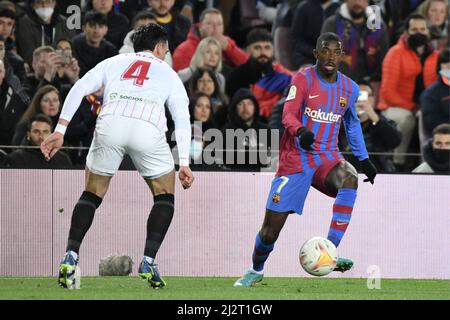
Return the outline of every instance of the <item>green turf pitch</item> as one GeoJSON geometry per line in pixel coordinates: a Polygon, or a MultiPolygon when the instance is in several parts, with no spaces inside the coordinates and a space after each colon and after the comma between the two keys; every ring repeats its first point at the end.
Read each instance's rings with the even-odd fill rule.
{"type": "Polygon", "coordinates": [[[0,299],[136,299],[207,300],[211,299],[218,300],[261,299],[265,300],[318,299],[441,299],[450,300],[450,280],[403,280],[381,279],[381,289],[368,290],[367,285],[367,279],[359,279],[303,278],[266,278],[259,284],[252,288],[236,288],[232,286],[236,278],[190,277],[165,277],[168,286],[160,291],[148,288],[146,282],[136,277],[82,277],[81,290],[69,290],[58,287],[54,277],[0,277],[0,299]]]}

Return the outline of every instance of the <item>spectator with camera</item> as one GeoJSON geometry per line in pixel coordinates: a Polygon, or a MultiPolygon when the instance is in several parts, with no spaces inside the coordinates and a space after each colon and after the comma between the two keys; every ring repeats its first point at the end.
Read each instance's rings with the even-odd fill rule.
{"type": "MultiPolygon", "coordinates": [[[[73,48],[71,40],[61,38],[56,44],[55,49],[56,55],[60,56],[62,61],[61,65],[57,70],[56,75],[58,80],[63,83],[69,85],[69,89],[79,78],[80,68],[77,59],[73,57],[73,48]]],[[[62,96],[65,97],[65,95],[62,96]]]]}
{"type": "MultiPolygon", "coordinates": [[[[375,102],[374,91],[369,82],[359,82],[360,94],[358,101],[355,105],[357,114],[360,121],[365,143],[368,152],[389,153],[401,143],[401,132],[398,130],[395,122],[384,117],[379,111],[375,109],[375,102]]],[[[396,171],[390,156],[377,154],[378,155],[371,155],[371,159],[379,172],[391,173],[396,171]]],[[[339,148],[343,151],[352,152],[342,126],[339,136],[339,148]]],[[[343,156],[358,169],[359,161],[352,154],[343,156]]]]}
{"type": "Polygon", "coordinates": [[[72,86],[79,78],[80,72],[80,68],[76,59],[72,57],[70,46],[67,40],[60,40],[57,45],[57,50],[49,46],[38,47],[33,53],[33,61],[32,63],[33,73],[27,77],[24,83],[24,86],[27,92],[30,97],[34,96],[37,90],[47,85],[51,85],[55,87],[60,91],[62,99],[64,99],[72,86]]]}
{"type": "Polygon", "coordinates": [[[23,58],[28,65],[32,64],[34,50],[39,47],[48,45],[49,46],[53,45],[61,38],[71,39],[75,34],[75,30],[69,30],[67,26],[67,20],[64,16],[59,14],[54,10],[58,0],[30,0],[27,5],[28,13],[18,20],[15,33],[16,37],[18,54],[23,58]]]}

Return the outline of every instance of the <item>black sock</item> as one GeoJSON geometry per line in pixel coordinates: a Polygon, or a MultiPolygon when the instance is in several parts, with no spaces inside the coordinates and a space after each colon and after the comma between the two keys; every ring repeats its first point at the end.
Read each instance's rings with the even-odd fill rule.
{"type": "Polygon", "coordinates": [[[150,213],[147,223],[147,234],[144,255],[154,259],[166,234],[172,220],[174,211],[174,194],[161,194],[154,197],[154,204],[150,213]]]}
{"type": "Polygon", "coordinates": [[[92,223],[96,209],[101,205],[102,199],[95,194],[87,191],[84,191],[81,196],[74,208],[71,221],[71,225],[69,235],[66,252],[70,250],[79,253],[79,249],[85,235],[89,229],[92,223]]]}

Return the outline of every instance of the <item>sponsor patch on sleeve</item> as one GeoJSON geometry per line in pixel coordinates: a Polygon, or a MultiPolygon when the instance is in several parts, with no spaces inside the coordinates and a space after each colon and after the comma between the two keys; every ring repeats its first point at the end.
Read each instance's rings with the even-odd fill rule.
{"type": "Polygon", "coordinates": [[[288,95],[286,99],[286,101],[291,101],[289,100],[295,99],[296,95],[296,92],[297,90],[295,85],[292,85],[290,88],[288,95]]]}

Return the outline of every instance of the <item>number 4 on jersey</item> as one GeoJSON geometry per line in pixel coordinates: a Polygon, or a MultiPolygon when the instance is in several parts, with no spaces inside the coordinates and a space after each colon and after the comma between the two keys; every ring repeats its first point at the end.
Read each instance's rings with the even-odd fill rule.
{"type": "Polygon", "coordinates": [[[144,83],[144,81],[149,79],[147,76],[151,63],[146,61],[138,60],[137,60],[130,65],[121,76],[121,80],[128,80],[133,79],[134,81],[134,85],[138,86],[142,86],[144,83]]]}

